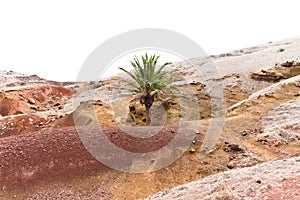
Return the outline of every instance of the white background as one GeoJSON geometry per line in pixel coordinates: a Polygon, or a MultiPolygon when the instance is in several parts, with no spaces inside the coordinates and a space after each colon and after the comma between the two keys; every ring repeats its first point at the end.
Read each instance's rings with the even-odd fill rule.
{"type": "Polygon", "coordinates": [[[205,1],[195,0],[182,1],[170,0],[153,0],[149,1],[133,0],[86,1],[64,0],[54,0],[50,1],[32,0],[8,1],[2,0],[0,4],[0,70],[9,70],[29,74],[36,74],[44,78],[61,81],[67,81],[76,80],[79,69],[89,54],[103,42],[111,37],[126,31],[141,28],[160,28],[169,29],[183,34],[195,41],[209,54],[216,54],[241,48],[293,37],[300,36],[300,7],[296,0],[273,1],[261,0],[209,0],[205,1]]]}

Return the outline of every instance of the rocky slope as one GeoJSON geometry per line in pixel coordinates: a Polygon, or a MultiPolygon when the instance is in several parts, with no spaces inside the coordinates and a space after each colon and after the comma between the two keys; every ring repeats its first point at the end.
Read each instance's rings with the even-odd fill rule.
{"type": "Polygon", "coordinates": [[[222,199],[228,199],[232,200],[239,199],[249,199],[253,200],[268,199],[289,199],[293,200],[300,199],[300,157],[293,157],[293,158],[281,160],[271,161],[251,167],[234,170],[210,176],[200,180],[176,187],[176,188],[170,190],[166,190],[147,198],[148,200],[165,199],[178,199],[176,200],[195,199],[211,200],[222,199]]]}
{"type": "MultiPolygon", "coordinates": [[[[151,127],[143,127],[144,112],[138,101],[132,100],[132,95],[126,90],[127,86],[123,79],[127,77],[122,75],[94,82],[80,83],[59,83],[42,79],[36,76],[29,76],[12,72],[1,72],[0,85],[0,199],[140,199],[163,190],[149,199],[222,199],[275,199],[285,193],[290,200],[299,198],[299,163],[300,141],[299,101],[300,95],[300,38],[287,40],[244,49],[225,54],[176,63],[170,67],[179,68],[178,73],[186,79],[175,84],[182,93],[171,97],[159,96],[153,111],[154,120],[151,127]],[[86,137],[93,133],[97,127],[103,128],[105,136],[122,148],[134,153],[153,151],[165,146],[175,136],[180,125],[184,128],[184,132],[193,134],[188,148],[181,150],[182,155],[172,164],[155,171],[157,163],[168,159],[158,153],[153,161],[141,159],[131,163],[129,172],[143,167],[147,173],[129,173],[112,169],[99,162],[83,145],[81,136],[76,128],[81,127],[89,131],[86,137]],[[204,155],[201,147],[212,125],[210,119],[221,109],[226,112],[220,138],[211,138],[204,155]],[[222,105],[214,105],[216,88],[211,85],[222,87],[221,91],[225,100],[222,105]],[[149,134],[152,130],[157,133],[151,137],[141,138],[137,137],[149,134]],[[178,186],[192,181],[197,181],[183,186],[178,186]],[[189,123],[184,125],[180,124],[181,120],[189,123]],[[191,97],[184,100],[181,96],[191,97]],[[216,144],[212,141],[218,139],[216,144]]],[[[126,163],[123,156],[117,154],[119,160],[126,163]]]]}

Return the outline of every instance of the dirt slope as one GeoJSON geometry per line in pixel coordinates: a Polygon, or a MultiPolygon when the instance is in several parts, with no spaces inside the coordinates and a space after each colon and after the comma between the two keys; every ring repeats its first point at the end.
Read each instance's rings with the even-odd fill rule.
{"type": "Polygon", "coordinates": [[[182,185],[170,190],[165,190],[146,199],[151,200],[157,200],[162,199],[167,200],[172,199],[176,200],[195,199],[211,200],[228,199],[233,200],[244,199],[259,200],[263,199],[270,200],[275,200],[284,199],[295,200],[300,199],[300,157],[294,157],[294,158],[272,161],[257,165],[252,167],[234,170],[210,176],[201,180],[182,185]]]}
{"type": "MultiPolygon", "coordinates": [[[[300,122],[298,118],[300,90],[299,70],[300,38],[289,39],[206,58],[198,58],[172,65],[179,69],[179,73],[187,79],[175,84],[179,87],[188,87],[195,93],[195,102],[199,104],[201,120],[193,123],[193,128],[185,127],[186,133],[194,133],[190,147],[173,163],[157,171],[139,174],[123,172],[110,168],[99,162],[87,151],[79,137],[74,125],[84,126],[88,130],[87,139],[100,125],[105,131],[104,135],[120,147],[129,151],[143,153],[156,150],[167,144],[176,134],[179,124],[170,124],[166,126],[153,137],[143,139],[131,136],[126,133],[143,134],[161,128],[157,126],[143,127],[135,126],[129,114],[128,101],[133,97],[125,90],[128,86],[122,81],[123,75],[100,81],[84,83],[59,83],[42,79],[36,76],[28,76],[12,72],[1,72],[0,115],[0,199],[141,199],[155,193],[178,186],[177,189],[161,193],[152,198],[175,198],[188,199],[186,195],[198,195],[197,198],[228,199],[258,198],[265,193],[270,200],[280,196],[284,193],[291,199],[298,194],[298,184],[291,184],[299,182],[299,158],[300,146],[300,122]],[[224,85],[225,106],[227,112],[220,138],[205,157],[199,158],[200,148],[207,131],[210,127],[212,88],[207,87],[209,80],[224,85]],[[200,75],[194,66],[200,67],[206,76],[200,75]],[[115,126],[126,126],[126,132],[115,126]],[[189,186],[179,186],[197,180],[189,186]],[[197,191],[204,186],[206,191],[197,191]],[[288,169],[281,166],[286,165],[288,169]]],[[[132,163],[132,169],[139,167],[152,167],[160,160],[166,159],[159,156],[149,165],[140,161],[132,163]]],[[[180,108],[171,110],[174,116],[180,116],[180,109],[188,110],[184,104],[180,108]]],[[[118,155],[118,161],[126,163],[126,157],[118,155]]],[[[167,124],[160,119],[160,124],[167,124]]]]}

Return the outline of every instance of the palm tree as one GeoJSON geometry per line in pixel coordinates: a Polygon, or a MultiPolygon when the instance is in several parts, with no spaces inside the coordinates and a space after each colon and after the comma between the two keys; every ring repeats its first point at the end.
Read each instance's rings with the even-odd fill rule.
{"type": "Polygon", "coordinates": [[[171,87],[170,84],[180,79],[170,75],[177,70],[165,71],[165,67],[172,63],[168,62],[157,68],[157,62],[160,56],[152,55],[150,57],[146,54],[141,56],[141,62],[135,55],[134,61],[130,62],[134,69],[133,71],[128,71],[121,67],[119,69],[127,73],[131,78],[131,80],[126,80],[126,82],[134,88],[134,92],[140,95],[138,97],[141,104],[145,106],[146,110],[146,124],[149,125],[151,121],[150,109],[154,102],[154,96],[160,91],[172,88],[171,87]]]}

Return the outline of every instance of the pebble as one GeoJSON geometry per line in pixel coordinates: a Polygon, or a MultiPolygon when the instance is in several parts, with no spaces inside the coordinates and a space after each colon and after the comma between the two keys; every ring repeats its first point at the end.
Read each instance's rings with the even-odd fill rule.
{"type": "Polygon", "coordinates": [[[237,151],[242,151],[243,149],[237,144],[231,144],[230,147],[232,150],[237,151]]]}
{"type": "Polygon", "coordinates": [[[33,104],[37,103],[36,102],[34,99],[30,98],[28,99],[28,103],[33,104]]]}
{"type": "Polygon", "coordinates": [[[234,167],[235,166],[231,163],[228,163],[227,166],[229,169],[233,169],[234,167]]]}
{"type": "Polygon", "coordinates": [[[191,154],[196,152],[197,151],[193,148],[192,147],[189,151],[190,154],[191,152],[191,154]]]}
{"type": "Polygon", "coordinates": [[[246,131],[242,132],[241,136],[242,135],[243,136],[247,136],[247,132],[246,131]]]}

